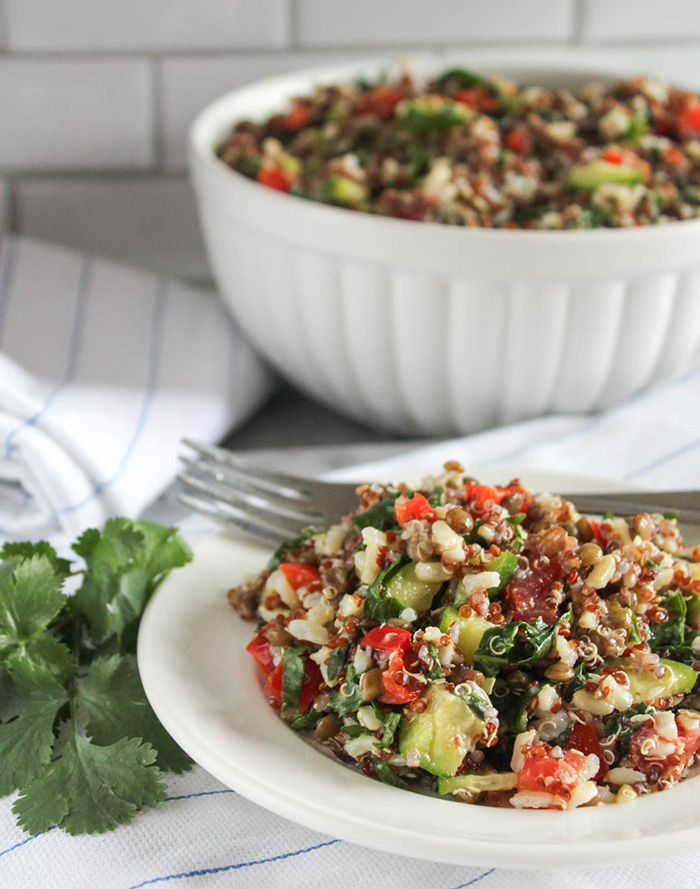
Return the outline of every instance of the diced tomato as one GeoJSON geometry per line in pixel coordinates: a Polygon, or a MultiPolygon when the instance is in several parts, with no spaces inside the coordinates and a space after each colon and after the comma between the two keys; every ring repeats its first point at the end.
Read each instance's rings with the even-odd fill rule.
{"type": "Polygon", "coordinates": [[[280,710],[282,702],[283,676],[283,664],[281,661],[277,666],[268,676],[266,684],[264,689],[264,693],[273,708],[280,710]]]}
{"type": "Polygon", "coordinates": [[[311,120],[311,112],[307,103],[301,102],[297,102],[290,113],[286,115],[284,122],[285,128],[289,130],[297,130],[301,129],[309,124],[311,120]]]}
{"type": "Polygon", "coordinates": [[[675,166],[681,166],[687,163],[687,159],[681,150],[674,146],[670,146],[663,154],[662,158],[665,163],[675,166]]]}
{"type": "Polygon", "coordinates": [[[300,706],[299,708],[301,713],[307,712],[310,708],[323,681],[322,675],[319,667],[317,663],[309,658],[306,658],[305,671],[303,684],[300,699],[300,706]]]}
{"type": "Polygon", "coordinates": [[[603,755],[601,745],[594,727],[588,724],[575,724],[565,743],[566,748],[577,750],[585,755],[594,754],[598,757],[600,764],[599,770],[593,778],[593,780],[597,781],[603,778],[608,772],[608,766],[603,755]]]}
{"type": "Polygon", "coordinates": [[[419,697],[425,687],[425,683],[406,672],[403,652],[395,651],[390,657],[388,669],[383,672],[382,677],[383,692],[379,699],[382,703],[403,705],[419,697]]]}
{"type": "Polygon", "coordinates": [[[246,647],[246,649],[267,674],[272,671],[270,644],[265,635],[265,631],[273,624],[268,623],[257,632],[255,636],[246,647]]]}
{"type": "Polygon", "coordinates": [[[524,752],[524,764],[519,776],[518,791],[542,791],[557,795],[570,792],[580,781],[581,776],[586,764],[584,755],[577,750],[567,750],[561,758],[555,758],[551,756],[551,747],[546,744],[537,744],[524,752]]]}
{"type": "Polygon", "coordinates": [[[679,114],[677,120],[677,129],[679,137],[683,139],[700,137],[700,102],[696,100],[690,102],[679,114]]]}
{"type": "Polygon", "coordinates": [[[394,509],[397,521],[404,529],[410,520],[425,519],[430,522],[434,521],[436,517],[433,509],[426,497],[419,492],[409,498],[402,496],[396,500],[394,509]]]}
{"type": "Polygon", "coordinates": [[[475,110],[480,111],[492,112],[498,110],[500,106],[499,100],[490,93],[482,86],[479,86],[471,88],[458,90],[455,95],[455,100],[475,110]]]}
{"type": "Polygon", "coordinates": [[[617,164],[623,164],[623,154],[621,150],[618,146],[609,146],[602,154],[603,159],[610,163],[617,164]]]}
{"type": "Polygon", "coordinates": [[[673,126],[672,121],[668,115],[664,114],[659,114],[655,116],[654,125],[654,131],[656,135],[663,136],[670,136],[673,132],[673,126]]]}
{"type": "Polygon", "coordinates": [[[516,153],[522,155],[528,153],[531,149],[531,139],[527,134],[520,130],[511,130],[504,138],[504,143],[507,148],[516,153]]]}
{"type": "MultiPolygon", "coordinates": [[[[317,664],[307,657],[305,663],[304,677],[300,699],[299,711],[303,713],[309,710],[314,700],[322,681],[322,675],[317,664]]],[[[268,676],[264,691],[272,707],[277,710],[281,710],[283,693],[283,662],[281,661],[278,665],[268,676]]]]}
{"type": "Polygon", "coordinates": [[[371,630],[363,639],[361,644],[378,650],[387,651],[393,651],[397,650],[406,651],[411,647],[411,632],[405,629],[386,625],[382,625],[371,630]]]}
{"type": "Polygon", "coordinates": [[[384,85],[379,85],[368,90],[358,97],[355,103],[355,113],[360,114],[374,114],[383,119],[388,119],[392,117],[398,104],[406,97],[402,90],[384,85]]]}
{"type": "Polygon", "coordinates": [[[528,499],[527,492],[522,488],[515,486],[504,487],[483,485],[475,483],[471,483],[466,486],[465,493],[467,498],[472,501],[477,511],[484,512],[486,508],[486,504],[490,502],[500,506],[508,495],[519,493],[523,495],[525,504],[528,499]]]}
{"type": "Polygon", "coordinates": [[[686,728],[677,718],[678,731],[679,739],[689,760],[693,757],[700,747],[700,725],[691,729],[686,728]]]}
{"type": "Polygon", "coordinates": [[[278,191],[285,192],[289,192],[294,182],[293,178],[280,167],[275,165],[266,164],[262,166],[256,178],[259,183],[278,191]]]}
{"type": "Polygon", "coordinates": [[[281,563],[279,568],[283,573],[290,585],[296,590],[302,587],[307,587],[311,582],[320,581],[320,573],[318,568],[311,565],[300,563],[281,563]]]}
{"type": "Polygon", "coordinates": [[[553,624],[557,617],[557,605],[549,595],[553,584],[562,579],[562,570],[561,565],[556,559],[547,564],[533,570],[523,578],[510,581],[505,590],[505,598],[506,604],[514,620],[533,622],[540,616],[546,624],[553,624]]]}
{"type": "Polygon", "coordinates": [[[590,525],[593,536],[595,540],[601,547],[605,548],[607,542],[604,536],[601,528],[598,522],[594,520],[590,520],[590,525]]]}

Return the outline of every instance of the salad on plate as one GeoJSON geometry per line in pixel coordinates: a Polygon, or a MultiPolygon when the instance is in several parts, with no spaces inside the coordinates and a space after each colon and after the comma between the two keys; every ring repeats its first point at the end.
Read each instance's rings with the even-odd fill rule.
{"type": "Polygon", "coordinates": [[[685,545],[674,516],[642,513],[626,518],[609,515],[597,520],[580,514],[573,503],[551,493],[534,494],[516,478],[503,487],[480,485],[454,460],[419,486],[369,484],[358,486],[358,507],[330,529],[310,528],[280,546],[263,572],[229,591],[229,600],[245,619],[259,621],[248,649],[264,678],[264,695],[290,728],[326,748],[341,761],[393,786],[490,806],[563,810],[604,803],[620,803],[666,789],[691,776],[700,742],[700,697],[695,690],[700,661],[700,548],[685,545]]]}

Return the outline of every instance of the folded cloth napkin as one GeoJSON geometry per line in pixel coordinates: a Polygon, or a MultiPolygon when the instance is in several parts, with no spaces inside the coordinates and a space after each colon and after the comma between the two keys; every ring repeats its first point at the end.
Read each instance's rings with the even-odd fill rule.
{"type": "Polygon", "coordinates": [[[46,534],[59,529],[72,536],[114,514],[138,516],[174,477],[182,435],[213,442],[249,415],[269,392],[270,375],[210,293],[92,257],[25,239],[7,238],[0,254],[0,534],[11,536],[46,534]]]}

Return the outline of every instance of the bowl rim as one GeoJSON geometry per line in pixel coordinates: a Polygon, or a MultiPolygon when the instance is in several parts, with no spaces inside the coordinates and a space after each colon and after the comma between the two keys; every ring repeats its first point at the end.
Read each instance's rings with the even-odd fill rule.
{"type": "MultiPolygon", "coordinates": [[[[210,134],[213,129],[230,130],[241,117],[229,113],[230,108],[263,91],[277,92],[279,103],[305,84],[359,76],[369,70],[375,71],[396,68],[400,61],[397,54],[359,58],[354,61],[318,66],[261,79],[227,92],[207,104],[191,122],[188,135],[188,153],[191,170],[205,170],[226,188],[235,187],[246,190],[251,199],[262,198],[269,200],[271,209],[289,210],[293,207],[319,222],[359,226],[367,235],[374,228],[379,237],[382,233],[407,234],[408,229],[430,231],[446,241],[457,236],[472,244],[478,239],[505,246],[515,240],[522,243],[539,244],[549,235],[562,243],[581,242],[590,245],[603,241],[608,245],[613,238],[621,245],[636,242],[639,247],[675,234],[700,235],[700,219],[674,220],[655,225],[585,229],[512,229],[456,226],[430,221],[418,221],[378,215],[335,206],[266,188],[223,162],[216,156],[210,134]]],[[[632,76],[625,66],[612,64],[603,67],[597,62],[560,65],[547,59],[536,62],[511,60],[501,63],[485,61],[476,65],[479,71],[509,77],[561,75],[568,79],[585,76],[606,80],[632,76]]],[[[463,53],[422,52],[410,54],[411,63],[432,68],[455,66],[463,53]]]]}

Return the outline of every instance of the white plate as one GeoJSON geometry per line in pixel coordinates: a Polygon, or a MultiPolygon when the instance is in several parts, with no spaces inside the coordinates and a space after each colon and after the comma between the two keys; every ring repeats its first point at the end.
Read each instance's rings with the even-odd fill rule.
{"type": "MultiPolygon", "coordinates": [[[[607,805],[564,812],[499,809],[473,806],[392,788],[363,776],[324,756],[285,726],[264,700],[252,660],[244,649],[252,634],[252,624],[240,620],[227,603],[225,590],[263,567],[269,554],[265,549],[222,534],[207,538],[196,548],[193,562],[166,579],[147,609],[141,627],[138,649],[139,667],[148,698],[168,731],[199,764],[227,785],[269,810],[321,832],[386,851],[452,863],[508,867],[560,867],[616,863],[686,853],[700,842],[700,779],[692,779],[668,792],[648,796],[625,806],[607,805]]],[[[480,479],[497,482],[521,474],[525,484],[537,490],[619,490],[623,483],[586,477],[491,467],[477,471],[480,479]]]]}

